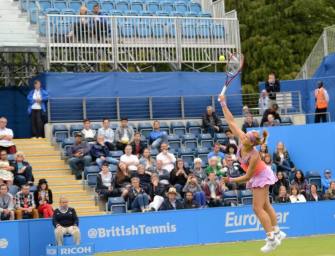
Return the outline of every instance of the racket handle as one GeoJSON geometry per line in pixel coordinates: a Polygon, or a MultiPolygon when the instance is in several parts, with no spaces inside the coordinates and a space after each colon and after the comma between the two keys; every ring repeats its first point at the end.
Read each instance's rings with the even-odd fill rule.
{"type": "MultiPolygon", "coordinates": [[[[224,95],[227,89],[227,86],[224,86],[222,89],[221,93],[220,94],[220,95],[224,95]]],[[[220,101],[219,98],[218,101],[220,101]]]]}

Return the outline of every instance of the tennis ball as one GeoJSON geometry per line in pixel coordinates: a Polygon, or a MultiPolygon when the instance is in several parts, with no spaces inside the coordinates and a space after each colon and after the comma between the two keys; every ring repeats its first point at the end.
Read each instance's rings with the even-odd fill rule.
{"type": "Polygon", "coordinates": [[[224,60],[225,62],[225,56],[224,55],[220,55],[219,57],[219,61],[223,62],[224,60]]]}

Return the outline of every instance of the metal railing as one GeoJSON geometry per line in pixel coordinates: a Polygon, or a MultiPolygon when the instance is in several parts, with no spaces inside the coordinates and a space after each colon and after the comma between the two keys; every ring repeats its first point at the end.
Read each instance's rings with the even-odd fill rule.
{"type": "Polygon", "coordinates": [[[300,71],[297,76],[296,79],[308,79],[312,77],[317,69],[321,63],[324,57],[333,52],[335,52],[335,25],[325,28],[322,34],[318,40],[310,54],[306,60],[300,71]]]}
{"type": "MultiPolygon", "coordinates": [[[[86,118],[100,121],[103,117],[107,117],[113,120],[119,120],[121,116],[126,116],[131,120],[175,119],[184,119],[201,118],[207,106],[213,106],[221,117],[222,115],[221,108],[217,100],[217,95],[208,95],[204,96],[179,96],[165,97],[161,96],[149,97],[99,97],[77,98],[51,98],[48,103],[49,115],[49,122],[73,122],[80,121],[86,118]]],[[[243,104],[248,106],[250,111],[255,115],[261,115],[262,113],[258,105],[259,94],[236,94],[227,96],[228,105],[234,116],[242,116],[242,97],[243,99],[243,104]]],[[[277,96],[277,104],[279,105],[281,114],[293,114],[302,113],[301,100],[301,96],[299,91],[287,92],[282,93],[277,96]]]]}
{"type": "Polygon", "coordinates": [[[173,63],[181,65],[181,63],[219,63],[219,56],[229,51],[238,51],[240,47],[239,24],[237,18],[203,18],[165,17],[117,16],[47,15],[45,24],[48,38],[48,59],[50,63],[167,63],[173,63]]]}

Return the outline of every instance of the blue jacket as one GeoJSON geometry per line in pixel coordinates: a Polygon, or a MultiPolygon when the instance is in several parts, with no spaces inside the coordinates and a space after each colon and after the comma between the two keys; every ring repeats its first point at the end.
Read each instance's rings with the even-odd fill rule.
{"type": "MultiPolygon", "coordinates": [[[[48,100],[48,92],[45,90],[41,88],[41,94],[42,100],[41,104],[42,112],[46,112],[46,103],[48,100]]],[[[36,102],[33,99],[33,95],[35,90],[34,89],[30,91],[27,97],[27,98],[29,102],[28,110],[28,114],[30,115],[32,110],[32,105],[36,102]]]]}

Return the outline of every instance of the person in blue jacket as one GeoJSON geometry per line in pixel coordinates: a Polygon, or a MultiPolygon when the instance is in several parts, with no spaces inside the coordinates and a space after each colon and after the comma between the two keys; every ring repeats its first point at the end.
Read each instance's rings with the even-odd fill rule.
{"type": "Polygon", "coordinates": [[[35,80],[34,83],[34,89],[30,91],[27,97],[27,98],[29,102],[28,110],[28,114],[31,115],[32,127],[32,134],[33,138],[35,137],[39,138],[44,137],[44,122],[42,116],[46,114],[46,103],[48,99],[48,95],[47,91],[41,88],[41,83],[39,80],[35,80]]]}

